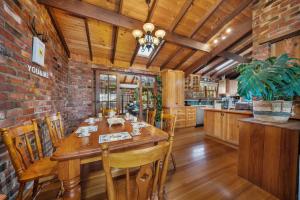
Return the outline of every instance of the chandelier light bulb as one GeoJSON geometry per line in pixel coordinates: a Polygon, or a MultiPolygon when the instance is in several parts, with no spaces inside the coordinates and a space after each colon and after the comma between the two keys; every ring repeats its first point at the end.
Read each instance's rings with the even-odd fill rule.
{"type": "Polygon", "coordinates": [[[147,33],[149,33],[150,31],[150,33],[154,30],[155,26],[151,23],[145,23],[143,26],[144,31],[147,33]]]}
{"type": "Polygon", "coordinates": [[[132,35],[134,36],[134,38],[138,39],[136,38],[141,38],[143,34],[144,33],[140,30],[136,29],[132,31],[132,35]]]}
{"type": "Polygon", "coordinates": [[[160,29],[159,31],[158,29],[155,33],[155,36],[160,39],[163,39],[166,34],[166,32],[164,30],[160,29]]]}
{"type": "Polygon", "coordinates": [[[145,43],[145,39],[144,38],[140,38],[138,41],[140,45],[144,45],[145,43]]]}
{"type": "Polygon", "coordinates": [[[226,38],[226,36],[224,35],[220,38],[223,40],[227,39],[226,38]]]}
{"type": "Polygon", "coordinates": [[[157,37],[153,37],[153,43],[156,45],[158,45],[160,41],[159,40],[157,37]]]}
{"type": "Polygon", "coordinates": [[[218,39],[216,39],[213,41],[215,45],[216,44],[219,42],[218,39]]]}

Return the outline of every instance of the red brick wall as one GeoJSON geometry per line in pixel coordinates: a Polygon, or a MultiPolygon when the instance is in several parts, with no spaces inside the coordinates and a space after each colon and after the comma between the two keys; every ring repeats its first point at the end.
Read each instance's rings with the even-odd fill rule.
{"type": "Polygon", "coordinates": [[[93,82],[94,77],[92,68],[91,64],[82,63],[78,62],[70,61],[69,64],[69,79],[68,84],[69,88],[68,93],[67,114],[69,129],[70,130],[74,129],[82,120],[88,116],[94,115],[94,80],[93,82]]]}
{"type": "Polygon", "coordinates": [[[288,34],[300,29],[300,0],[258,0],[253,7],[253,57],[259,59],[264,59],[271,56],[271,45],[267,43],[262,45],[260,44],[272,39],[274,39],[288,34]]]}
{"type": "MultiPolygon", "coordinates": [[[[66,102],[69,96],[68,87],[68,59],[64,52],[60,42],[46,10],[35,1],[21,0],[0,0],[0,128],[26,123],[29,119],[36,118],[40,119],[39,126],[43,141],[43,145],[47,154],[51,154],[51,143],[48,136],[47,129],[42,119],[46,113],[62,112],[65,122],[68,127],[66,102]],[[32,34],[27,25],[28,20],[36,15],[37,30],[48,34],[48,40],[46,44],[46,55],[45,66],[40,68],[50,73],[49,79],[40,77],[28,72],[27,65],[37,66],[31,62],[32,40],[32,34]],[[20,24],[4,10],[4,3],[12,10],[14,14],[20,17],[20,24]]],[[[0,138],[0,193],[5,193],[12,199],[14,198],[18,187],[18,183],[6,149],[0,138]]]]}

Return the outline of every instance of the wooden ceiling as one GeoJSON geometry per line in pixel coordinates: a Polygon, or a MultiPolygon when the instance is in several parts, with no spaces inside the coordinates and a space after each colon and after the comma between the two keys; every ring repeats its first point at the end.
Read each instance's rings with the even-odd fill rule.
{"type": "MultiPolygon", "coordinates": [[[[181,69],[187,73],[198,73],[218,77],[225,74],[214,70],[219,65],[231,59],[235,62],[240,62],[246,60],[245,55],[249,57],[251,45],[252,15],[251,4],[252,0],[152,0],[149,15],[145,0],[66,0],[62,1],[48,0],[38,0],[38,2],[45,5],[67,53],[72,59],[110,66],[129,68],[168,69],[181,69]],[[137,28],[141,29],[144,22],[151,21],[156,26],[165,29],[167,33],[165,40],[148,58],[138,56],[136,42],[131,33],[132,29],[137,28]],[[227,28],[231,29],[232,33],[226,33],[227,28]],[[214,39],[218,39],[218,44],[214,43],[214,39]],[[223,41],[220,36],[227,36],[223,41]]],[[[227,67],[225,71],[229,73],[231,67],[227,67]]]]}

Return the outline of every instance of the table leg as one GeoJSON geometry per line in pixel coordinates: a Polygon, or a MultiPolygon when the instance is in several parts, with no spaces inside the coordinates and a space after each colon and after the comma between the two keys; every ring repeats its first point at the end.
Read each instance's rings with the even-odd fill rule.
{"type": "Polygon", "coordinates": [[[81,198],[80,176],[80,162],[79,158],[74,160],[70,160],[64,161],[59,162],[58,167],[58,175],[60,180],[62,181],[64,190],[63,197],[64,200],[80,200],[81,198]]]}

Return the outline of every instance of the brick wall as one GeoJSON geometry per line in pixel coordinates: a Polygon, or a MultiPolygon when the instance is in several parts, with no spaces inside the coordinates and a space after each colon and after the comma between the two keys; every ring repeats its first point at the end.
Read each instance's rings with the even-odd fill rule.
{"type": "Polygon", "coordinates": [[[260,0],[256,1],[253,7],[253,57],[260,59],[264,59],[272,55],[271,46],[277,45],[264,42],[281,37],[289,34],[300,29],[300,0],[260,0]]]}
{"type": "MultiPolygon", "coordinates": [[[[50,154],[52,149],[46,127],[42,119],[46,113],[52,113],[60,111],[64,114],[63,116],[68,128],[66,103],[68,96],[68,59],[64,52],[60,42],[46,10],[35,1],[21,0],[0,0],[0,128],[26,123],[33,118],[38,118],[40,131],[42,138],[45,153],[50,154]],[[37,30],[44,33],[48,36],[48,40],[46,44],[46,53],[45,66],[40,69],[50,72],[49,79],[40,77],[28,72],[27,65],[37,66],[31,62],[32,34],[27,25],[28,21],[36,15],[37,30]],[[13,16],[9,15],[7,10],[12,13],[13,16]]],[[[15,196],[18,188],[18,183],[6,149],[0,138],[0,193],[6,193],[12,200],[15,196]]]]}
{"type": "Polygon", "coordinates": [[[73,130],[78,124],[80,122],[85,118],[94,114],[94,92],[93,83],[94,85],[93,77],[94,77],[92,68],[91,64],[76,62],[71,60],[69,63],[69,79],[68,83],[69,87],[68,93],[67,114],[67,118],[69,127],[69,131],[73,130]]]}

